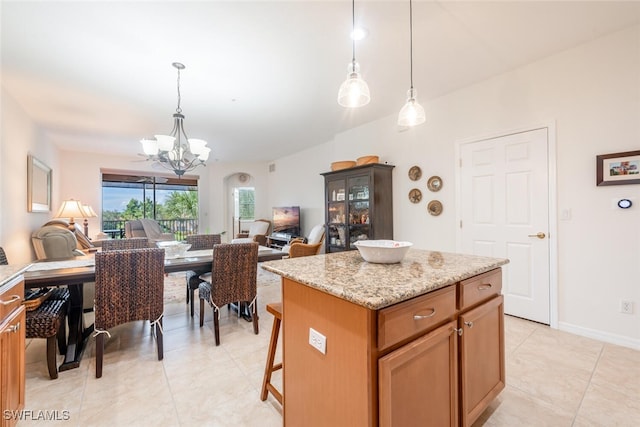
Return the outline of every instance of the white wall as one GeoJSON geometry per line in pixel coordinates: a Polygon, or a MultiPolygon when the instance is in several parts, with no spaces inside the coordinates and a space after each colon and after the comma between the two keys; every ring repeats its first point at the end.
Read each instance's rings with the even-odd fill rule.
{"type": "Polygon", "coordinates": [[[59,203],[59,192],[60,172],[56,150],[15,100],[2,89],[2,97],[0,149],[0,244],[4,249],[11,264],[20,264],[30,262],[35,256],[31,243],[31,233],[54,215],[59,203]],[[52,168],[52,212],[46,213],[27,212],[27,154],[31,154],[52,168]]]}
{"type": "Polygon", "coordinates": [[[333,141],[276,161],[276,171],[270,175],[270,196],[273,206],[297,193],[303,207],[312,212],[322,212],[323,185],[317,174],[329,170],[331,161],[354,159],[363,155],[375,154],[396,167],[394,171],[394,235],[395,239],[412,241],[419,248],[452,251],[456,250],[455,199],[455,146],[458,141],[552,122],[556,124],[557,162],[557,204],[559,211],[571,208],[572,220],[558,222],[558,320],[561,329],[633,347],[640,348],[640,185],[595,187],[595,155],[640,149],[640,26],[635,26],[426,103],[427,123],[404,132],[397,132],[394,115],[335,136],[333,141]],[[433,197],[443,202],[443,214],[435,218],[426,213],[426,204],[433,197]],[[443,180],[443,190],[431,194],[425,187],[427,177],[438,174],[443,180]],[[626,212],[612,207],[612,201],[622,197],[635,198],[637,204],[626,212]],[[406,194],[417,184],[423,193],[423,201],[416,205],[410,203],[406,194]],[[619,314],[619,299],[633,300],[635,304],[633,315],[619,314]],[[409,180],[407,173],[413,164],[422,167],[423,178],[416,183],[409,180]],[[295,179],[290,178],[291,172],[302,172],[295,179]]]}

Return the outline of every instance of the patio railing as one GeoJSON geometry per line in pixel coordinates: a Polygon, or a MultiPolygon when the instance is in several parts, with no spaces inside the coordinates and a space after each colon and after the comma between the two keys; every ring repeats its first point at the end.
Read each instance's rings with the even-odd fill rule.
{"type": "MultiPolygon", "coordinates": [[[[187,235],[198,234],[198,219],[165,219],[163,220],[156,220],[165,232],[173,233],[177,240],[184,240],[187,235]]],[[[124,225],[127,220],[105,220],[102,224],[102,230],[112,238],[117,238],[115,239],[125,238],[124,225]]]]}

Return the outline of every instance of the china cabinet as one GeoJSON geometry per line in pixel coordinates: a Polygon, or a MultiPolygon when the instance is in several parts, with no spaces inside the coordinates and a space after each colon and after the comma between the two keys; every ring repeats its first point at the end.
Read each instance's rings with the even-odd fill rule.
{"type": "Polygon", "coordinates": [[[378,239],[393,239],[392,178],[392,173],[394,166],[383,164],[369,164],[342,170],[323,173],[325,180],[325,224],[326,228],[325,249],[326,253],[355,249],[354,243],[359,240],[378,239]]]}

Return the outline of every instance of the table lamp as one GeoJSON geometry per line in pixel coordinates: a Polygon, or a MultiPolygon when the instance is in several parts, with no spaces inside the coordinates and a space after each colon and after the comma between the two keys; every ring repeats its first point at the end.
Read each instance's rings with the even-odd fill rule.
{"type": "Polygon", "coordinates": [[[82,205],[83,209],[84,210],[86,215],[83,223],[84,229],[84,233],[87,237],[89,236],[88,231],[88,222],[87,218],[89,217],[93,218],[97,217],[97,215],[90,205],[82,205]]]}
{"type": "Polygon", "coordinates": [[[69,228],[71,231],[75,231],[75,227],[74,218],[84,218],[88,216],[82,205],[80,201],[72,199],[62,201],[62,204],[60,208],[54,218],[69,218],[69,228]]]}

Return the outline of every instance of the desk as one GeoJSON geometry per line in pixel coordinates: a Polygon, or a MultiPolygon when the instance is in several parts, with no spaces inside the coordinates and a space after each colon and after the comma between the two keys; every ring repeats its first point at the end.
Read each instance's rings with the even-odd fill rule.
{"type": "MultiPolygon", "coordinates": [[[[49,262],[36,262],[28,270],[23,273],[26,288],[66,285],[69,289],[70,293],[69,332],[67,352],[59,371],[63,371],[79,367],[86,341],[93,331],[93,325],[86,327],[84,325],[82,303],[82,283],[95,281],[95,267],[93,254],[69,260],[53,260],[49,262]]],[[[165,259],[165,273],[185,271],[194,271],[199,274],[203,274],[211,270],[212,260],[212,250],[200,250],[198,251],[187,251],[185,258],[165,259]]],[[[286,253],[268,248],[260,248],[258,255],[258,262],[281,259],[286,253]]]]}

